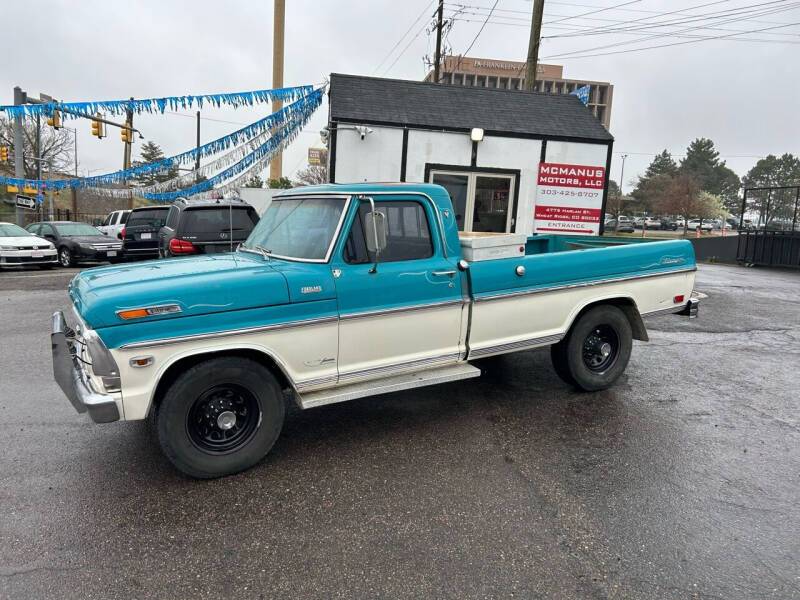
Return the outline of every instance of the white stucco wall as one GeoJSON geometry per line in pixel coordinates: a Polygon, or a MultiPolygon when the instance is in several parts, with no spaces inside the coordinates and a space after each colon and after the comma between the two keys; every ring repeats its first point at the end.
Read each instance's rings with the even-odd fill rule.
{"type": "Polygon", "coordinates": [[[552,141],[548,141],[546,151],[546,162],[555,163],[587,165],[588,166],[596,166],[606,168],[607,149],[606,145],[569,142],[552,141]]]}
{"type": "Polygon", "coordinates": [[[487,136],[478,144],[477,161],[477,169],[484,168],[519,169],[520,173],[519,194],[516,203],[515,215],[517,232],[531,234],[533,225],[533,208],[539,161],[541,154],[541,140],[487,136]]]}
{"type": "Polygon", "coordinates": [[[413,182],[424,182],[425,164],[440,164],[470,166],[472,143],[468,134],[429,131],[409,130],[406,170],[406,181],[413,182]]]}
{"type": "Polygon", "coordinates": [[[359,133],[344,123],[337,128],[335,177],[336,183],[375,182],[400,182],[402,147],[402,129],[369,126],[372,131],[362,140],[359,133]]]}
{"type": "MultiPolygon", "coordinates": [[[[335,179],[337,183],[373,181],[400,181],[403,128],[369,127],[374,131],[361,140],[358,132],[345,128],[351,125],[340,124],[337,136],[335,179]]],[[[487,135],[478,145],[476,170],[492,168],[520,171],[519,192],[515,202],[515,227],[517,232],[529,234],[533,232],[535,200],[542,141],[538,140],[487,135]]],[[[409,130],[406,165],[406,182],[425,182],[425,164],[436,164],[469,167],[471,162],[472,144],[469,134],[437,131],[409,130]]],[[[597,166],[606,167],[607,145],[557,141],[547,141],[546,162],[597,166]]]]}

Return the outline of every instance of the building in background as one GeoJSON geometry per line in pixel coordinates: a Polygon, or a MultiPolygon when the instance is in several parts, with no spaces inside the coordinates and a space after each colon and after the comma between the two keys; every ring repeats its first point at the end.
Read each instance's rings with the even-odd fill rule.
{"type": "Polygon", "coordinates": [[[476,232],[553,233],[595,235],[602,232],[613,137],[575,96],[519,93],[511,90],[471,87],[460,89],[451,85],[335,74],[330,75],[329,102],[329,176],[331,182],[427,182],[442,185],[452,198],[458,230],[476,232]]]}
{"type": "MultiPolygon", "coordinates": [[[[439,82],[454,85],[523,90],[526,63],[522,62],[467,57],[444,56],[439,82]]],[[[555,65],[539,64],[537,70],[537,91],[556,94],[569,94],[582,86],[590,85],[590,93],[588,107],[607,129],[610,129],[610,117],[613,93],[613,87],[610,83],[587,80],[565,79],[563,75],[563,66],[555,65]]],[[[433,82],[433,70],[424,79],[428,82],[433,82]]]]}

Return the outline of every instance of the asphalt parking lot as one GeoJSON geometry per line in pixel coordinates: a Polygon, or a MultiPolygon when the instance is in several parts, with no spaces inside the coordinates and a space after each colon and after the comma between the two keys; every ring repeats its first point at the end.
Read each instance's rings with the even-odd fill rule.
{"type": "Polygon", "coordinates": [[[139,423],[96,425],[74,412],[51,379],[49,314],[65,305],[70,271],[0,273],[0,381],[0,598],[511,598],[800,598],[800,428],[798,386],[800,367],[800,273],[701,265],[696,288],[706,294],[697,321],[671,316],[649,319],[650,344],[636,343],[628,373],[612,391],[586,395],[568,389],[551,371],[548,351],[541,350],[490,359],[483,378],[321,408],[292,415],[272,454],[251,472],[215,481],[191,481],[177,474],[161,455],[147,427],[139,423]]]}

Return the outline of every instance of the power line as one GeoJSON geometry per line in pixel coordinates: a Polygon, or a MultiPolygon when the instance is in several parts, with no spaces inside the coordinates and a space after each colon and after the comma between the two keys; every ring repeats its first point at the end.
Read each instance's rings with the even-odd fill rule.
{"type": "Polygon", "coordinates": [[[427,14],[430,8],[436,1],[432,0],[423,10],[417,18],[412,23],[409,27],[376,67],[372,73],[376,73],[410,32],[418,22],[422,18],[427,14]]]}
{"type": "MultiPolygon", "coordinates": [[[[629,53],[659,48],[669,47],[694,43],[705,41],[722,39],[736,35],[739,33],[734,33],[725,35],[714,36],[701,39],[684,41],[632,49],[622,50],[603,53],[587,54],[575,56],[570,53],[566,55],[553,55],[543,58],[547,59],[560,58],[583,58],[612,55],[629,53]]],[[[797,25],[800,25],[800,22],[747,31],[742,33],[756,33],[773,29],[797,25]]]]}
{"type": "MultiPolygon", "coordinates": [[[[667,33],[659,33],[635,40],[622,41],[609,44],[562,53],[555,56],[562,57],[580,54],[587,52],[637,43],[654,39],[662,38],[681,33],[685,33],[703,29],[702,25],[681,29],[667,33]]],[[[758,30],[740,31],[719,36],[710,36],[703,38],[704,40],[717,39],[739,35],[752,33],[755,31],[765,31],[790,26],[794,24],[783,24],[781,25],[764,28],[758,30]]],[[[787,7],[774,8],[762,10],[760,15],[769,14],[773,14],[790,10],[800,3],[796,3],[787,7]]],[[[733,18],[716,22],[715,24],[724,24],[748,19],[738,16],[733,18]]]]}
{"type": "Polygon", "coordinates": [[[573,15],[552,21],[548,21],[543,23],[544,25],[561,22],[570,19],[577,18],[611,10],[632,4],[638,3],[643,0],[629,0],[620,4],[609,7],[597,8],[599,9],[576,15],[573,15]]]}
{"type": "Polygon", "coordinates": [[[383,71],[384,75],[388,73],[405,53],[411,45],[425,30],[427,26],[427,22],[424,22],[420,30],[416,34],[408,43],[398,55],[389,67],[383,71]]]}
{"type": "Polygon", "coordinates": [[[489,12],[489,14],[472,41],[466,50],[462,55],[468,54],[471,49],[477,40],[480,36],[493,13],[496,7],[500,0],[495,0],[494,4],[489,12]]]}

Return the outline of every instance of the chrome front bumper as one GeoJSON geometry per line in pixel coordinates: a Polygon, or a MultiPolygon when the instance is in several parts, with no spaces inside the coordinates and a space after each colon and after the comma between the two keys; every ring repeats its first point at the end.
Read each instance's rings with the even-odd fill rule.
{"type": "Polygon", "coordinates": [[[77,412],[82,413],[87,412],[93,421],[97,423],[106,423],[120,420],[120,415],[116,402],[112,396],[105,394],[100,394],[92,390],[88,377],[77,356],[74,339],[74,333],[67,326],[62,311],[53,313],[51,338],[54,378],[77,412]]]}

